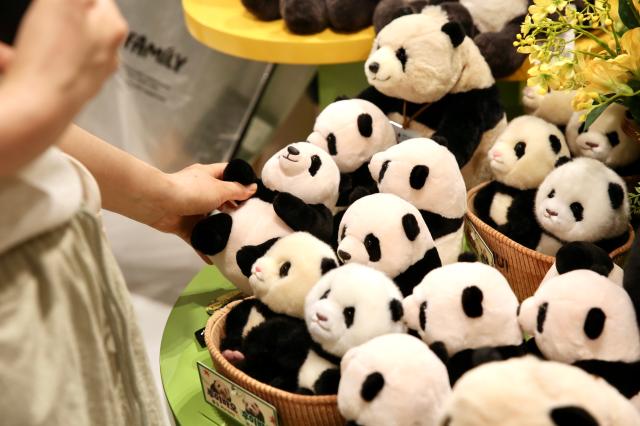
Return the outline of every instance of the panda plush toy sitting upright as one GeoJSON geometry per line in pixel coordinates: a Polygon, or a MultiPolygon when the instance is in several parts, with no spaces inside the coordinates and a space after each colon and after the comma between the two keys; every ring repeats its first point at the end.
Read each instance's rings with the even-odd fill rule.
{"type": "Polygon", "coordinates": [[[462,175],[454,157],[448,149],[432,140],[424,138],[418,138],[405,141],[373,156],[369,166],[372,175],[377,181],[380,192],[394,194],[413,204],[420,212],[434,240],[438,253],[443,264],[454,263],[461,253],[464,230],[464,217],[467,208],[466,199],[466,189],[462,175]]]}
{"type": "Polygon", "coordinates": [[[500,103],[498,90],[488,65],[472,39],[468,38],[459,23],[449,21],[446,11],[438,6],[428,6],[419,14],[406,15],[394,20],[380,31],[375,40],[370,55],[365,64],[365,71],[370,87],[360,94],[360,98],[373,102],[392,119],[406,128],[416,131],[422,136],[442,141],[454,155],[463,174],[467,187],[471,187],[487,179],[490,174],[486,155],[493,142],[506,125],[505,113],[500,103]]]}
{"type": "Polygon", "coordinates": [[[544,180],[537,191],[535,203],[535,214],[538,222],[542,228],[542,235],[536,250],[553,257],[560,247],[568,242],[577,241],[592,242],[610,253],[628,241],[630,214],[626,186],[623,179],[601,162],[588,158],[578,158],[556,168],[544,180]]]}
{"type": "Polygon", "coordinates": [[[488,154],[491,168],[495,179],[478,191],[473,202],[475,212],[480,219],[509,238],[529,248],[535,249],[540,242],[541,230],[533,214],[537,188],[560,160],[571,156],[562,132],[555,126],[537,117],[531,116],[520,116],[510,122],[504,132],[500,135],[488,154]]]}
{"type": "Polygon", "coordinates": [[[408,202],[393,194],[378,193],[358,199],[345,213],[340,224],[339,243],[337,251],[339,260],[344,263],[354,262],[366,265],[381,271],[394,280],[404,296],[411,294],[413,287],[418,284],[428,272],[442,264],[429,230],[418,210],[408,202]]]}
{"type": "Polygon", "coordinates": [[[325,151],[307,142],[300,142],[288,145],[268,160],[262,171],[262,180],[257,180],[250,166],[241,160],[234,160],[226,167],[223,178],[229,181],[237,181],[244,184],[258,182],[258,190],[254,196],[241,204],[239,208],[226,212],[216,212],[196,224],[191,236],[192,246],[209,257],[225,276],[242,292],[252,294],[248,281],[253,263],[266,252],[276,239],[297,231],[306,231],[326,242],[331,242],[333,234],[333,214],[337,200],[340,175],[337,165],[325,151]]]}
{"type": "Polygon", "coordinates": [[[410,329],[417,331],[419,335],[446,363],[452,385],[467,371],[484,362],[525,355],[525,349],[517,315],[518,301],[507,281],[499,271],[487,265],[477,262],[461,262],[443,266],[430,272],[404,301],[405,321],[410,329]]]}

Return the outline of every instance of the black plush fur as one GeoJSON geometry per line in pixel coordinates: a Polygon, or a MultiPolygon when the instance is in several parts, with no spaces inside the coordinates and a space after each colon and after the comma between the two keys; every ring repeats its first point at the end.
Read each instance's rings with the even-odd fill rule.
{"type": "Polygon", "coordinates": [[[425,210],[419,210],[421,215],[428,227],[434,240],[457,231],[463,226],[464,217],[456,218],[447,218],[441,215],[425,210]]]}
{"type": "Polygon", "coordinates": [[[296,34],[306,35],[320,32],[327,28],[329,24],[327,5],[325,0],[280,0],[280,10],[283,18],[289,30],[296,34]]]}
{"type": "Polygon", "coordinates": [[[614,267],[614,263],[605,250],[593,244],[584,242],[572,242],[565,245],[559,249],[556,255],[556,268],[559,274],[567,273],[574,270],[585,269],[591,270],[606,277],[610,274],[614,267]]]}
{"type": "Polygon", "coordinates": [[[640,230],[637,231],[636,237],[626,263],[624,270],[624,279],[623,283],[625,289],[629,295],[634,306],[639,328],[640,326],[640,235],[640,230]]]}
{"type": "Polygon", "coordinates": [[[497,181],[491,181],[489,184],[479,190],[474,199],[474,210],[477,216],[484,222],[511,239],[531,249],[535,249],[538,245],[542,234],[542,230],[537,221],[534,214],[536,189],[522,190],[511,187],[497,181]],[[499,226],[495,222],[490,215],[491,206],[496,195],[501,193],[511,196],[513,199],[511,206],[507,209],[507,223],[499,226]]]}
{"type": "Polygon", "coordinates": [[[640,362],[629,363],[598,360],[581,360],[573,364],[589,373],[602,378],[614,387],[627,398],[631,398],[640,393],[640,362]]]}
{"type": "Polygon", "coordinates": [[[242,0],[243,6],[257,18],[264,21],[270,21],[280,19],[280,0],[242,0]]]}
{"type": "Polygon", "coordinates": [[[522,356],[526,354],[525,346],[522,344],[516,346],[512,345],[497,347],[489,347],[474,349],[468,349],[458,352],[447,360],[446,364],[449,376],[452,387],[463,374],[472,369],[485,363],[496,361],[500,361],[522,356]]]}
{"type": "Polygon", "coordinates": [[[246,277],[250,277],[253,264],[260,258],[264,256],[269,249],[278,241],[278,238],[273,238],[259,245],[253,246],[243,246],[236,254],[236,261],[241,271],[246,277]]]}
{"type": "Polygon", "coordinates": [[[337,203],[336,202],[337,207],[347,207],[363,196],[373,194],[378,192],[377,184],[370,174],[369,167],[369,162],[362,164],[356,171],[349,173],[342,173],[339,188],[339,197],[337,203]]]}
{"type": "MultiPolygon", "coordinates": [[[[338,32],[350,32],[359,30],[368,27],[372,22],[374,10],[380,0],[361,0],[357,1],[349,0],[325,0],[327,4],[329,22],[331,27],[338,32]]],[[[313,1],[323,1],[321,0],[310,0],[313,1]]]]}
{"type": "Polygon", "coordinates": [[[411,295],[414,287],[418,285],[427,274],[427,273],[436,268],[442,266],[440,258],[435,247],[433,247],[426,252],[423,258],[411,266],[406,270],[404,272],[393,278],[394,281],[402,293],[404,297],[411,295]]]}
{"type": "MultiPolygon", "coordinates": [[[[466,92],[448,94],[441,99],[435,102],[415,117],[415,121],[435,130],[434,136],[446,139],[448,148],[455,156],[459,166],[463,167],[471,158],[478,146],[484,133],[494,128],[504,116],[504,111],[500,103],[498,89],[494,85],[485,89],[476,89],[466,92]]],[[[387,115],[394,113],[403,114],[404,100],[387,96],[378,91],[375,87],[369,87],[358,96],[375,104],[387,115]]],[[[408,116],[413,116],[424,106],[406,101],[406,112],[408,116]]]]}
{"type": "Polygon", "coordinates": [[[251,313],[254,309],[262,315],[266,320],[277,315],[263,303],[258,300],[253,298],[244,300],[233,308],[226,317],[224,329],[225,335],[220,344],[220,350],[240,350],[243,340],[242,333],[245,326],[251,313]]]}
{"type": "Polygon", "coordinates": [[[564,406],[553,408],[550,413],[550,417],[554,423],[555,426],[600,426],[597,420],[584,408],[577,406],[564,406]]]}

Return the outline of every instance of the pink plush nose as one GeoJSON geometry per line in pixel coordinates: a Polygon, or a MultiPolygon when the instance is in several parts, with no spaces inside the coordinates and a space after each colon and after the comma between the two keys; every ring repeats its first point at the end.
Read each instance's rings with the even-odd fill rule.
{"type": "Polygon", "coordinates": [[[255,266],[255,272],[259,272],[257,273],[261,272],[261,268],[259,266],[255,266]]]}
{"type": "Polygon", "coordinates": [[[591,142],[587,142],[586,145],[591,148],[597,148],[599,145],[596,143],[591,142]]]}
{"type": "Polygon", "coordinates": [[[328,318],[325,316],[319,313],[316,313],[316,316],[317,320],[322,322],[327,321],[328,318]]]}
{"type": "Polygon", "coordinates": [[[492,157],[495,158],[500,158],[502,156],[501,152],[497,151],[493,151],[492,153],[492,157]]]}
{"type": "Polygon", "coordinates": [[[558,212],[548,209],[546,209],[547,214],[549,214],[551,216],[558,216],[558,212]]]}

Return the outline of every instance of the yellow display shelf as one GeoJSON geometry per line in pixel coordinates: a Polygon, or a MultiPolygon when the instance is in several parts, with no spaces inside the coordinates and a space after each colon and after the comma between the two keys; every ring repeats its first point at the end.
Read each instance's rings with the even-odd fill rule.
{"type": "Polygon", "coordinates": [[[240,0],[182,0],[187,27],[194,38],[211,48],[230,55],[246,59],[271,63],[317,65],[328,64],[337,64],[364,61],[368,56],[374,36],[373,27],[351,34],[342,34],[327,30],[314,35],[301,36],[293,34],[287,30],[283,20],[267,22],[258,20],[243,7],[240,0]]]}

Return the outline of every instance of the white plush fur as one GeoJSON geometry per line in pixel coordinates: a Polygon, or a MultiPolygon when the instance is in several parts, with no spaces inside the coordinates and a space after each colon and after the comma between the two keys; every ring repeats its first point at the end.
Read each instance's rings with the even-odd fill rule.
{"type": "MultiPolygon", "coordinates": [[[[446,218],[453,219],[463,217],[467,208],[465,183],[454,156],[447,148],[427,138],[417,138],[407,140],[373,156],[369,165],[370,173],[378,183],[379,192],[394,194],[408,201],[419,209],[438,214],[446,218]],[[410,184],[411,173],[416,166],[428,166],[428,176],[425,184],[422,188],[416,189],[412,188],[410,184]],[[380,174],[384,163],[388,163],[382,181],[380,181],[380,174]]],[[[453,263],[460,253],[463,234],[462,226],[458,231],[435,240],[436,247],[443,263],[453,263]]]]}
{"type": "Polygon", "coordinates": [[[269,159],[265,164],[261,173],[261,177],[266,187],[273,190],[288,192],[310,204],[323,204],[330,209],[334,209],[337,201],[340,178],[340,172],[337,165],[330,155],[320,148],[307,142],[299,142],[288,145],[269,159]],[[322,165],[313,177],[309,172],[313,156],[318,156],[322,165]],[[289,146],[295,148],[300,154],[294,155],[288,151],[289,146]]]}
{"type": "Polygon", "coordinates": [[[383,28],[375,39],[372,50],[365,64],[365,72],[369,83],[385,95],[410,101],[418,104],[434,102],[439,100],[449,93],[467,92],[471,89],[486,88],[492,86],[494,82],[490,69],[474,42],[468,37],[455,49],[449,37],[440,28],[449,21],[446,14],[439,6],[428,6],[419,14],[407,15],[396,19],[383,28]],[[395,54],[399,48],[404,48],[408,58],[404,71],[401,63],[395,54]],[[372,73],[368,66],[374,62],[379,64],[378,73],[372,73]]]}
{"type": "Polygon", "coordinates": [[[341,362],[341,378],[338,394],[338,407],[343,417],[358,424],[370,426],[436,426],[438,417],[444,403],[451,393],[448,374],[445,366],[429,348],[417,338],[403,334],[390,334],[375,338],[364,344],[348,351],[341,362]],[[361,390],[368,375],[380,373],[384,380],[384,385],[373,400],[368,402],[361,397],[361,390]]]}
{"type": "Polygon", "coordinates": [[[306,296],[311,288],[322,277],[322,262],[326,259],[333,260],[337,265],[337,259],[331,247],[308,233],[296,232],[279,240],[268,250],[266,254],[254,263],[249,281],[254,295],[270,308],[274,312],[304,319],[304,304],[306,296]],[[287,261],[290,265],[288,272],[283,278],[280,274],[280,270],[287,261]]]}
{"type": "Polygon", "coordinates": [[[523,15],[527,12],[528,0],[460,0],[460,3],[468,9],[473,19],[475,24],[481,32],[496,32],[501,30],[509,22],[519,16],[523,15]]]}
{"type": "MultiPolygon", "coordinates": [[[[535,209],[536,217],[542,228],[561,240],[568,241],[581,241],[594,242],[623,234],[629,225],[629,205],[625,183],[620,176],[599,161],[587,158],[579,158],[557,168],[548,175],[540,186],[536,196],[535,209]],[[613,211],[608,192],[610,183],[618,184],[624,192],[622,206],[613,211]],[[569,205],[575,202],[581,203],[584,209],[582,221],[576,221],[569,205]]],[[[537,249],[553,256],[560,246],[556,244],[554,251],[543,251],[543,246],[537,249]]]]}
{"type": "MultiPolygon", "coordinates": [[[[548,361],[541,361],[531,357],[523,357],[500,362],[494,362],[482,365],[464,375],[455,385],[450,399],[447,401],[441,424],[451,426],[558,426],[551,417],[552,410],[567,407],[578,407],[586,411],[597,421],[599,426],[631,426],[640,424],[640,414],[618,391],[603,380],[588,374],[576,367],[548,361]],[[444,422],[449,417],[449,423],[444,422]]],[[[565,422],[566,426],[578,424],[565,422]]]]}
{"type": "Polygon", "coordinates": [[[629,296],[623,288],[597,273],[587,270],[577,270],[552,278],[539,288],[534,295],[523,302],[520,310],[519,321],[524,332],[535,337],[537,345],[545,357],[551,360],[570,363],[580,360],[599,359],[598,360],[631,362],[640,360],[640,337],[634,307],[629,296]],[[602,334],[593,341],[584,332],[585,319],[592,308],[599,308],[605,313],[606,317],[602,334]],[[544,303],[548,303],[542,334],[537,328],[539,307],[544,303]]]}
{"type": "Polygon", "coordinates": [[[556,125],[562,126],[566,126],[569,122],[574,112],[572,106],[572,101],[576,93],[575,91],[552,91],[545,94],[539,94],[539,86],[531,87],[527,86],[523,90],[522,102],[526,113],[532,115],[536,116],[556,125]]]}
{"type": "Polygon", "coordinates": [[[505,278],[499,271],[487,265],[478,262],[472,263],[463,262],[443,266],[430,272],[419,285],[414,288],[413,294],[405,298],[403,305],[405,312],[405,320],[411,329],[417,330],[422,339],[429,345],[435,342],[444,342],[449,355],[453,355],[462,350],[522,344],[523,337],[519,327],[516,313],[518,305],[517,299],[505,278]],[[462,296],[464,289],[473,285],[482,290],[483,296],[482,304],[483,310],[482,316],[470,319],[465,313],[462,306],[462,296]],[[422,329],[419,318],[421,306],[426,301],[426,329],[422,329]]]}
{"type": "Polygon", "coordinates": [[[371,159],[372,155],[396,143],[394,130],[385,114],[376,106],[372,103],[361,99],[350,99],[334,102],[327,106],[316,119],[313,131],[308,137],[308,141],[329,153],[327,138],[331,133],[335,137],[337,155],[332,156],[342,173],[349,173],[354,171],[371,159]],[[358,117],[363,114],[368,114],[372,119],[372,134],[367,138],[360,133],[358,126],[358,117]]]}
{"type": "Polygon", "coordinates": [[[346,262],[360,263],[384,272],[390,277],[395,277],[422,258],[428,250],[434,247],[434,243],[428,228],[418,210],[408,202],[393,194],[378,193],[364,197],[356,201],[346,210],[339,227],[339,241],[338,252],[343,251],[350,255],[350,259],[340,259],[346,262]],[[402,220],[406,214],[412,214],[416,218],[420,231],[414,242],[409,240],[404,231],[402,220]],[[371,262],[365,246],[365,240],[368,234],[373,234],[379,239],[381,257],[379,261],[371,262]]]}
{"type": "Polygon", "coordinates": [[[569,157],[570,153],[563,134],[556,126],[538,117],[526,115],[515,118],[510,122],[505,130],[497,139],[493,147],[489,150],[488,157],[493,174],[497,180],[509,186],[523,190],[537,188],[548,174],[554,169],[555,164],[560,157],[569,157]],[[558,153],[554,153],[549,138],[552,134],[560,140],[561,148],[558,153]],[[515,146],[521,142],[525,143],[524,157],[518,158],[515,151],[515,146]]]}
{"type": "Polygon", "coordinates": [[[566,133],[568,142],[573,155],[593,158],[603,162],[611,167],[619,167],[629,165],[640,159],[640,144],[624,132],[622,125],[627,108],[619,104],[613,103],[599,116],[586,132],[579,134],[579,129],[582,123],[580,119],[581,113],[574,113],[567,127],[566,133]],[[610,132],[616,132],[620,143],[613,148],[606,135],[610,132]]]}
{"type": "Polygon", "coordinates": [[[331,354],[342,357],[347,350],[380,335],[405,332],[406,328],[401,320],[393,322],[390,307],[392,300],[402,301],[402,296],[393,281],[380,272],[362,265],[349,264],[330,271],[313,287],[307,296],[305,304],[305,320],[312,338],[331,354]],[[352,306],[355,310],[353,324],[348,328],[345,322],[344,309],[352,306]],[[328,289],[329,293],[322,299],[328,289]]]}

